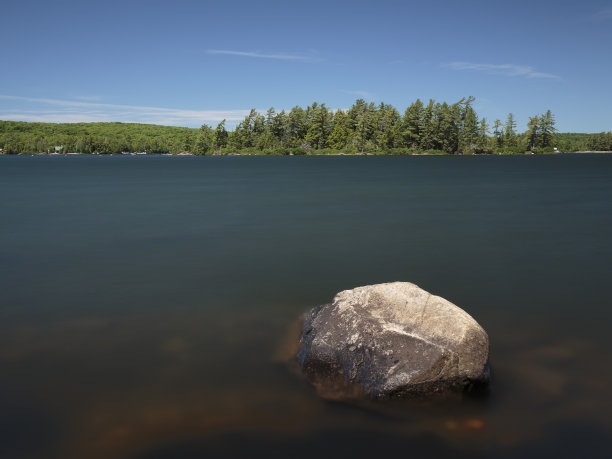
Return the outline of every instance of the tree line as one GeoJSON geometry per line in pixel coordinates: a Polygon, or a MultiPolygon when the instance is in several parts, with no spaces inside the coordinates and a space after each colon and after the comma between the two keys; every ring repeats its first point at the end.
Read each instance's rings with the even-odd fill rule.
{"type": "Polygon", "coordinates": [[[405,153],[422,152],[456,154],[474,154],[499,152],[552,151],[554,146],[555,120],[550,110],[544,114],[531,117],[526,133],[518,134],[513,114],[509,114],[505,124],[497,119],[491,127],[486,119],[478,117],[473,107],[474,97],[467,97],[453,104],[441,103],[431,100],[426,105],[420,100],[415,101],[401,114],[394,106],[383,103],[377,104],[358,99],[348,111],[330,109],[323,104],[314,103],[306,108],[295,107],[288,112],[284,110],[277,112],[271,107],[264,115],[254,110],[230,133],[226,133],[223,122],[215,129],[204,124],[201,128],[195,148],[195,153],[204,154],[219,151],[287,151],[303,153],[363,153],[367,152],[384,153],[405,153]]]}
{"type": "Polygon", "coordinates": [[[525,131],[519,133],[514,115],[510,112],[504,121],[496,120],[490,123],[484,118],[479,118],[473,107],[474,97],[468,97],[452,104],[431,100],[426,104],[419,100],[414,101],[402,114],[394,107],[384,103],[376,104],[359,99],[347,110],[334,110],[316,102],[305,108],[297,106],[288,111],[277,112],[272,107],[264,114],[253,109],[233,130],[227,130],[225,120],[214,127],[204,124],[198,129],[128,123],[77,123],[61,124],[0,121],[0,146],[5,154],[63,152],[70,152],[94,154],[132,152],[167,153],[175,154],[185,152],[200,155],[237,153],[244,154],[332,154],[341,153],[408,154],[415,153],[466,154],[546,152],[556,147],[561,151],[612,149],[612,134],[557,134],[555,126],[555,117],[550,111],[530,117],[525,131]]]}
{"type": "Polygon", "coordinates": [[[195,139],[198,129],[130,123],[34,123],[11,121],[0,121],[0,146],[6,154],[33,153],[52,153],[58,146],[61,153],[72,152],[90,154],[101,154],[129,152],[169,153],[178,153],[192,149],[190,139],[195,139]]]}

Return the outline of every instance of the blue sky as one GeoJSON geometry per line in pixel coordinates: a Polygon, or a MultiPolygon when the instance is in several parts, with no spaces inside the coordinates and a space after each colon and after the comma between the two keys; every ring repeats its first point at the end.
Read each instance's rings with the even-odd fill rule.
{"type": "Polygon", "coordinates": [[[4,2],[2,9],[2,34],[0,82],[0,119],[59,122],[96,121],[142,122],[185,126],[214,125],[226,117],[230,128],[252,108],[281,110],[318,101],[333,109],[350,107],[357,98],[392,104],[402,112],[415,99],[454,102],[468,95],[476,96],[475,110],[490,121],[514,113],[523,131],[529,117],[550,109],[557,118],[557,128],[563,132],[596,132],[612,130],[612,0],[560,1],[372,1],[275,1],[104,1],[20,1],[4,2]]]}

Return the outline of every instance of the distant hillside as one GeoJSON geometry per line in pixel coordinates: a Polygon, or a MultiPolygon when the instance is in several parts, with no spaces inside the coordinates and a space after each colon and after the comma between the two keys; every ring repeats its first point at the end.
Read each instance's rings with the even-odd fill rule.
{"type": "Polygon", "coordinates": [[[556,134],[557,143],[561,151],[612,151],[612,132],[591,134],[583,133],[560,133],[556,134]]]}
{"type": "Polygon", "coordinates": [[[0,148],[3,148],[5,153],[35,153],[53,151],[56,146],[61,146],[63,152],[95,153],[120,153],[124,151],[145,151],[153,153],[177,153],[191,150],[192,144],[198,133],[198,129],[145,124],[110,122],[82,123],[35,123],[12,121],[0,121],[0,148]]]}

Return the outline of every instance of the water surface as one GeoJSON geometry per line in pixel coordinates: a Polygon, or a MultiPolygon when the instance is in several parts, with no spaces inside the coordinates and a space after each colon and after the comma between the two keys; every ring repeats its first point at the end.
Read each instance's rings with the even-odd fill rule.
{"type": "Polygon", "coordinates": [[[106,156],[0,157],[0,457],[15,458],[141,458],[227,456],[368,456],[409,451],[416,456],[521,457],[560,456],[604,456],[612,430],[609,390],[611,383],[609,326],[612,315],[609,283],[612,273],[612,154],[503,157],[142,157],[106,156]],[[329,301],[337,291],[362,285],[397,280],[410,281],[465,308],[490,333],[493,382],[489,398],[430,403],[417,402],[352,404],[323,401],[283,363],[284,334],[294,319],[309,308],[329,301]]]}

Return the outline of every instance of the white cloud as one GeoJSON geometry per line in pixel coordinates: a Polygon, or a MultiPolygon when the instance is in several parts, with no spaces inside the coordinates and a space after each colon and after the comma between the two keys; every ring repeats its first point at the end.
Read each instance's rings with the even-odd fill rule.
{"type": "Polygon", "coordinates": [[[454,62],[443,65],[454,70],[464,70],[479,71],[492,74],[511,76],[520,76],[530,78],[541,78],[560,79],[560,77],[556,75],[537,71],[530,66],[526,66],[510,64],[482,64],[466,62],[454,62]]]}
{"type": "Polygon", "coordinates": [[[0,95],[0,100],[11,100],[27,104],[29,108],[25,109],[12,108],[4,112],[0,112],[0,119],[8,119],[28,121],[53,122],[117,121],[185,126],[198,126],[205,122],[217,122],[227,119],[228,125],[235,121],[240,121],[251,111],[247,109],[231,110],[189,110],[173,108],[111,104],[43,98],[36,98],[6,95],[0,95]],[[54,107],[45,109],[40,106],[54,107]],[[36,109],[32,109],[32,104],[36,109]]]}
{"type": "Polygon", "coordinates": [[[219,55],[226,55],[246,57],[257,58],[269,59],[284,60],[290,60],[309,61],[314,60],[312,56],[298,54],[276,53],[266,53],[245,51],[227,50],[209,49],[205,52],[208,54],[219,55]]]}

